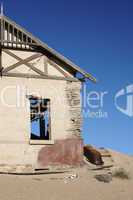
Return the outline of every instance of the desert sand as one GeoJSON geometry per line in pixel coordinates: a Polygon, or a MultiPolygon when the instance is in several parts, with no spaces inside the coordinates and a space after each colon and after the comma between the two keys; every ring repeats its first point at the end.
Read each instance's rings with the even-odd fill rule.
{"type": "Polygon", "coordinates": [[[43,199],[50,200],[108,200],[133,200],[133,158],[129,156],[118,153],[114,151],[110,151],[114,159],[115,167],[110,170],[115,170],[115,168],[121,167],[125,169],[129,173],[130,177],[129,179],[123,179],[114,177],[112,181],[109,183],[100,182],[94,178],[95,174],[106,173],[105,170],[100,170],[96,171],[94,170],[90,170],[91,166],[87,165],[80,168],[74,168],[65,173],[55,174],[31,175],[23,176],[25,175],[8,175],[0,174],[0,200],[45,200],[43,199]]]}

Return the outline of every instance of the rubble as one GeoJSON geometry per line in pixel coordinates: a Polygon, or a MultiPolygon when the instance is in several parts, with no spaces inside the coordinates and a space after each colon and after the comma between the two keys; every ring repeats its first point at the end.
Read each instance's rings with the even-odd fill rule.
{"type": "Polygon", "coordinates": [[[66,184],[70,182],[79,178],[78,175],[79,174],[74,173],[76,174],[71,174],[64,177],[64,183],[66,183],[66,184]]]}
{"type": "Polygon", "coordinates": [[[112,180],[112,175],[110,174],[98,174],[100,175],[95,175],[95,177],[98,181],[106,183],[110,183],[112,180]]]}

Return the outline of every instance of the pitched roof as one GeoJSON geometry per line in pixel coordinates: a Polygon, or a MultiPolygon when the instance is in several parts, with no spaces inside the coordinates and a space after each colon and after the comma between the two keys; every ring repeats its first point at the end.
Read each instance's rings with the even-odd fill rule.
{"type": "MultiPolygon", "coordinates": [[[[6,26],[8,27],[7,30],[12,32],[14,35],[16,30],[16,35],[20,35],[17,37],[21,38],[20,37],[21,34],[22,42],[26,45],[24,46],[30,45],[31,47],[34,46],[40,47],[45,51],[47,52],[56,59],[60,62],[66,65],[72,70],[75,72],[79,72],[83,77],[88,79],[94,82],[96,82],[96,79],[90,74],[83,70],[82,69],[67,58],[62,55],[56,51],[52,48],[48,46],[48,45],[37,38],[23,28],[19,25],[17,24],[6,16],[4,15],[0,15],[0,30],[1,30],[0,34],[0,38],[1,46],[5,45],[3,44],[9,42],[7,38],[7,40],[5,40],[3,31],[6,31],[4,30],[6,26]]],[[[22,44],[20,40],[21,39],[18,39],[19,44],[22,44]]],[[[12,41],[13,43],[15,42],[10,40],[10,44],[12,41]]]]}

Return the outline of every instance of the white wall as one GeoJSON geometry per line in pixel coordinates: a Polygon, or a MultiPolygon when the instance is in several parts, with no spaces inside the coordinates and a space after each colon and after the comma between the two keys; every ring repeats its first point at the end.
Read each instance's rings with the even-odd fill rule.
{"type": "MultiPolygon", "coordinates": [[[[29,164],[36,165],[37,158],[39,150],[41,149],[43,145],[29,145],[30,131],[30,105],[28,100],[27,95],[32,95],[39,96],[43,98],[49,98],[51,101],[51,132],[52,140],[64,139],[72,136],[70,131],[67,131],[71,129],[71,119],[70,106],[68,103],[66,91],[67,85],[67,81],[61,80],[32,79],[26,78],[5,77],[3,76],[0,80],[0,164],[29,164]]],[[[17,60],[3,52],[2,53],[2,66],[5,68],[10,66],[18,62],[17,60]]],[[[45,67],[46,56],[41,56],[43,58],[34,60],[34,66],[40,70],[45,71],[44,67],[45,67]]],[[[10,71],[11,72],[27,73],[32,74],[37,73],[33,71],[29,71],[28,67],[22,64],[20,67],[10,71]]],[[[24,59],[36,53],[32,52],[10,51],[22,59],[24,59]]],[[[48,71],[49,75],[54,75],[62,77],[63,75],[52,66],[48,65],[48,71]]],[[[75,82],[76,86],[78,86],[80,93],[80,82],[75,82]]],[[[66,73],[72,77],[72,75],[67,72],[66,73]]]]}
{"type": "Polygon", "coordinates": [[[30,112],[29,101],[26,95],[33,95],[40,96],[43,98],[49,98],[51,101],[51,134],[53,140],[66,138],[70,136],[67,131],[70,127],[70,117],[67,102],[65,88],[66,90],[66,81],[60,80],[51,80],[33,79],[19,78],[5,77],[0,78],[0,152],[3,152],[2,154],[0,153],[0,163],[13,163],[17,161],[19,163],[30,162],[34,163],[36,159],[37,152],[41,147],[40,145],[36,146],[29,145],[30,129],[30,112]]]}

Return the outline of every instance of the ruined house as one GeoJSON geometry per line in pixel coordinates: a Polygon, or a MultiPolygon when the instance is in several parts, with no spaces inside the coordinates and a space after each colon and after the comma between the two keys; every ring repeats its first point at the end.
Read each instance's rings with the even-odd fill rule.
{"type": "Polygon", "coordinates": [[[88,79],[95,82],[96,79],[66,58],[35,37],[30,33],[3,14],[1,14],[0,19],[0,98],[0,166],[9,165],[31,166],[35,169],[40,169],[54,165],[80,165],[82,161],[82,145],[83,143],[81,135],[81,111],[80,94],[82,87],[82,82],[88,79]]]}

